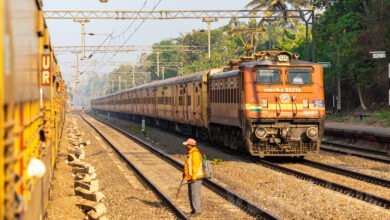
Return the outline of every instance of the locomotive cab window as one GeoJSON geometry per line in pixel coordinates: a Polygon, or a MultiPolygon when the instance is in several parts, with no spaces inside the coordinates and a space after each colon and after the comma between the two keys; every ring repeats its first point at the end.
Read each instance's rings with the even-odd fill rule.
{"type": "Polygon", "coordinates": [[[256,71],[257,83],[260,84],[279,84],[281,83],[280,74],[280,70],[278,69],[259,69],[256,71]]]}
{"type": "Polygon", "coordinates": [[[294,85],[300,85],[311,84],[312,82],[312,71],[308,69],[289,69],[288,72],[288,83],[294,85]]]}

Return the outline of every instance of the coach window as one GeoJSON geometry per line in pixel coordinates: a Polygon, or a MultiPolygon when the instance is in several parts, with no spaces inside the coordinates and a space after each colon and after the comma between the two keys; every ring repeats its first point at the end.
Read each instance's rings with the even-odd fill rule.
{"type": "Polygon", "coordinates": [[[228,101],[228,96],[227,89],[224,89],[224,103],[227,103],[228,101]]]}
{"type": "Polygon", "coordinates": [[[229,92],[229,103],[232,103],[233,101],[233,92],[231,91],[233,91],[230,87],[229,92]]]}
{"type": "Polygon", "coordinates": [[[233,103],[236,103],[237,96],[236,93],[236,88],[231,89],[233,90],[233,103]]]}
{"type": "Polygon", "coordinates": [[[179,96],[178,105],[181,105],[179,106],[183,105],[183,96],[179,96]]]}
{"type": "Polygon", "coordinates": [[[223,89],[224,96],[223,101],[223,103],[227,103],[227,89],[223,89]]]}
{"type": "Polygon", "coordinates": [[[232,98],[232,93],[230,88],[226,90],[228,90],[228,103],[231,103],[232,101],[231,102],[232,98]]]}
{"type": "Polygon", "coordinates": [[[226,90],[226,103],[230,103],[230,90],[228,87],[226,90]]]}
{"type": "Polygon", "coordinates": [[[258,69],[256,73],[257,79],[257,83],[260,84],[279,84],[281,83],[280,70],[278,69],[258,69]]]}
{"type": "Polygon", "coordinates": [[[235,89],[230,88],[229,91],[229,103],[233,103],[234,101],[234,94],[233,90],[235,89]]]}
{"type": "Polygon", "coordinates": [[[229,103],[229,90],[227,87],[225,90],[225,103],[229,103]]]}
{"type": "Polygon", "coordinates": [[[224,89],[224,103],[228,103],[228,89],[224,89]]]}
{"type": "Polygon", "coordinates": [[[312,74],[311,70],[307,69],[290,69],[287,71],[288,77],[288,83],[294,85],[298,85],[311,84],[312,82],[312,74]]]}

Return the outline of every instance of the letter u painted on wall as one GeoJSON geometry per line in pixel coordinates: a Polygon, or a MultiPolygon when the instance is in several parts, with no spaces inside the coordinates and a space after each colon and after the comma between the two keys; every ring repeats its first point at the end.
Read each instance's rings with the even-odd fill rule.
{"type": "Polygon", "coordinates": [[[42,62],[42,67],[40,77],[41,86],[50,86],[52,81],[52,74],[51,65],[52,67],[51,55],[49,54],[42,54],[41,60],[42,62]]]}

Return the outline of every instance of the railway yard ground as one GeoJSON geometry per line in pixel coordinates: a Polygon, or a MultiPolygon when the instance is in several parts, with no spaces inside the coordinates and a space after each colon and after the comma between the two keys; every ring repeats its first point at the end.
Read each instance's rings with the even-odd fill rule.
{"type": "Polygon", "coordinates": [[[0,43],[3,53],[0,60],[0,220],[130,220],[179,219],[236,220],[323,219],[390,220],[390,78],[388,61],[390,44],[390,18],[385,12],[390,10],[390,1],[366,1],[363,8],[360,0],[304,1],[213,0],[182,1],[178,0],[100,1],[0,0],[2,25],[0,43]]]}
{"type": "MultiPolygon", "coordinates": [[[[129,215],[133,219],[173,219],[174,215],[165,208],[162,203],[154,194],[150,189],[146,187],[126,165],[92,128],[77,115],[69,115],[65,128],[69,128],[71,119],[75,121],[80,131],[84,133],[83,138],[90,141],[90,145],[85,147],[85,161],[91,164],[96,169],[96,178],[99,182],[99,187],[104,196],[103,203],[107,209],[104,215],[108,219],[129,219],[129,215]]],[[[81,199],[80,197],[75,195],[75,191],[73,178],[72,169],[67,163],[67,149],[70,145],[68,142],[68,137],[64,135],[62,141],[56,168],[52,185],[51,199],[49,203],[47,215],[48,219],[85,219],[85,215],[77,206],[81,199]]]]}
{"type": "MultiPolygon", "coordinates": [[[[390,164],[385,162],[333,152],[321,151],[317,154],[313,153],[306,156],[304,160],[312,161],[353,172],[352,176],[310,166],[300,160],[281,160],[266,161],[225,150],[211,144],[200,142],[198,146],[202,154],[206,154],[209,160],[213,163],[214,175],[213,182],[234,193],[269,215],[268,218],[297,219],[390,219],[389,203],[390,197],[390,164]],[[284,168],[305,174],[310,177],[305,177],[282,170],[284,168]],[[327,184],[316,182],[312,177],[325,180],[327,184]],[[278,168],[273,168],[264,163],[275,164],[278,168]],[[364,175],[356,177],[356,173],[364,175]],[[337,188],[339,186],[348,188],[337,188]]],[[[85,147],[85,162],[94,167],[100,191],[105,197],[100,202],[104,204],[106,210],[99,216],[109,219],[175,219],[180,217],[136,172],[127,165],[125,160],[131,161],[136,168],[182,213],[188,213],[190,209],[187,196],[187,190],[185,185],[180,194],[175,196],[181,180],[181,170],[153,153],[140,143],[104,123],[108,123],[152,146],[174,160],[182,164],[186,156],[186,150],[181,144],[186,137],[159,128],[147,126],[146,135],[141,132],[141,124],[103,115],[93,115],[69,113],[64,130],[75,126],[82,134],[82,139],[90,141],[85,147]]],[[[78,208],[82,198],[76,195],[73,169],[69,164],[68,152],[71,140],[64,132],[57,160],[47,215],[48,219],[83,219],[87,216],[78,208]]],[[[202,200],[203,214],[197,219],[254,219],[262,215],[253,213],[218,194],[211,187],[202,186],[202,200]]]]}

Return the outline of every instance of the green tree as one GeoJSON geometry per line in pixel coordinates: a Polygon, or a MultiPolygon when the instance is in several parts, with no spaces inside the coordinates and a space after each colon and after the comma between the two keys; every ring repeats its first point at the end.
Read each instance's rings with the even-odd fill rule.
{"type": "Polygon", "coordinates": [[[248,8],[252,8],[252,10],[287,10],[291,7],[293,9],[300,10],[300,9],[308,7],[308,5],[310,5],[311,0],[252,0],[245,6],[248,8]]]}
{"type": "Polygon", "coordinates": [[[338,0],[327,6],[326,12],[321,16],[317,30],[318,36],[318,57],[322,60],[327,60],[332,62],[334,71],[332,71],[334,75],[340,76],[343,90],[342,96],[344,101],[344,107],[354,108],[357,104],[363,111],[367,109],[366,103],[382,102],[387,99],[387,95],[386,86],[382,79],[386,76],[381,61],[377,61],[372,59],[369,52],[373,50],[385,50],[390,47],[388,43],[389,25],[389,16],[383,13],[386,9],[390,9],[390,2],[378,0],[338,0]],[[372,90],[381,91],[377,93],[372,90]]]}

